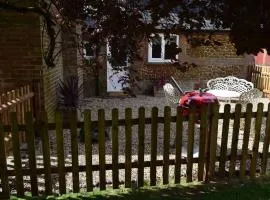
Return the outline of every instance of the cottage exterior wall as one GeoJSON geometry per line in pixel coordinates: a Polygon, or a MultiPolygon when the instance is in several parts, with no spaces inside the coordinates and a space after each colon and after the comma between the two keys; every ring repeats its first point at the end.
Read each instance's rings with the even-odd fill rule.
{"type": "MultiPolygon", "coordinates": [[[[42,55],[42,49],[45,50],[48,46],[49,41],[45,31],[42,31],[43,26],[42,19],[39,15],[33,14],[21,14],[14,12],[1,12],[0,23],[0,93],[10,90],[28,83],[34,83],[35,95],[35,107],[36,105],[35,113],[37,117],[40,117],[40,112],[45,110],[48,114],[49,121],[54,121],[54,114],[57,104],[57,99],[56,88],[57,82],[62,76],[62,55],[60,54],[55,61],[56,65],[54,68],[49,68],[45,66],[42,55]]],[[[59,42],[55,52],[61,48],[61,44],[59,42]]],[[[58,35],[57,43],[61,40],[61,34],[58,35]]],[[[24,2],[31,4],[30,0],[24,2]]]]}
{"type": "Polygon", "coordinates": [[[0,23],[0,88],[0,92],[4,92],[6,91],[22,85],[24,83],[30,82],[34,79],[41,79],[41,67],[42,63],[40,43],[40,24],[39,17],[35,15],[22,15],[14,13],[1,12],[0,23]]]}
{"type": "MultiPolygon", "coordinates": [[[[181,86],[184,90],[193,90],[194,83],[201,82],[203,87],[209,79],[231,75],[247,79],[249,78],[249,74],[250,66],[254,66],[254,56],[250,55],[236,55],[236,50],[233,44],[230,42],[228,33],[224,32],[225,33],[218,33],[211,36],[222,44],[221,46],[201,46],[195,47],[190,45],[184,35],[180,35],[180,46],[182,51],[179,55],[179,63],[186,63],[185,66],[194,63],[196,67],[190,67],[187,71],[183,72],[181,71],[179,66],[168,63],[148,63],[148,43],[146,40],[142,42],[140,52],[144,60],[135,62],[135,67],[140,77],[143,81],[171,77],[169,76],[174,76],[176,80],[180,82],[181,86]]],[[[142,92],[147,88],[142,88],[142,92]]],[[[203,33],[202,37],[206,35],[203,33]]]]}

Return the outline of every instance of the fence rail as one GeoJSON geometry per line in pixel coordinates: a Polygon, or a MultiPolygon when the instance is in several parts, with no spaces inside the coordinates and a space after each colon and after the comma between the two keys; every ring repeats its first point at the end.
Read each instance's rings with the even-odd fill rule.
{"type": "Polygon", "coordinates": [[[34,197],[41,193],[38,183],[38,177],[44,174],[45,194],[49,195],[53,193],[53,187],[56,183],[52,179],[52,175],[58,174],[59,193],[64,194],[67,190],[66,173],[72,173],[73,192],[79,192],[81,180],[79,175],[80,171],[86,173],[86,191],[92,191],[94,187],[93,180],[93,171],[99,171],[99,188],[104,191],[107,187],[106,172],[112,169],[112,188],[118,188],[121,183],[119,179],[119,169],[125,169],[124,187],[132,187],[132,169],[137,169],[137,187],[143,186],[145,181],[144,176],[145,168],[150,166],[150,185],[157,185],[157,167],[163,167],[162,176],[162,183],[167,185],[170,181],[169,174],[169,167],[174,165],[174,182],[179,184],[182,179],[181,174],[181,168],[186,167],[186,181],[190,182],[196,179],[200,181],[209,181],[215,176],[234,178],[236,177],[243,179],[248,177],[253,178],[259,173],[263,176],[267,171],[269,152],[270,130],[270,104],[267,112],[263,112],[263,104],[259,104],[256,112],[252,112],[252,105],[248,104],[245,112],[241,112],[241,106],[239,103],[232,114],[230,110],[230,105],[226,105],[223,113],[219,113],[218,104],[211,107],[203,107],[199,116],[192,108],[188,116],[184,116],[181,108],[177,110],[176,116],[172,116],[170,107],[164,107],[164,117],[158,117],[158,108],[153,108],[151,112],[151,118],[146,118],[145,108],[140,108],[136,119],[132,119],[132,111],[129,107],[125,111],[125,119],[119,119],[119,112],[116,108],[112,110],[112,120],[105,120],[105,111],[102,109],[98,111],[98,121],[91,120],[92,114],[90,110],[84,111],[84,122],[78,122],[75,112],[70,112],[69,123],[63,123],[63,115],[57,111],[55,124],[48,124],[45,113],[42,123],[34,124],[31,112],[25,114],[25,124],[19,126],[16,113],[11,113],[11,126],[4,126],[0,123],[0,174],[2,190],[2,196],[9,197],[11,192],[9,181],[15,175],[16,195],[23,196],[25,192],[24,183],[24,176],[30,176],[31,193],[34,197]],[[7,166],[6,154],[1,144],[5,141],[3,136],[5,131],[12,131],[14,165],[13,169],[7,166]],[[84,128],[85,140],[84,146],[85,150],[84,154],[86,162],[83,166],[78,163],[78,127],[84,128]],[[19,136],[21,130],[25,130],[28,147],[28,165],[23,166],[21,160],[20,143],[19,136]],[[70,129],[71,155],[71,166],[65,166],[65,149],[63,129],[70,129]],[[112,163],[106,163],[105,127],[111,125],[112,163]],[[34,130],[38,130],[41,137],[43,167],[37,167],[37,162],[34,130]],[[94,127],[98,127],[98,152],[99,164],[92,163],[93,154],[92,131],[94,127]],[[50,145],[49,130],[55,130],[57,165],[53,167],[50,145]],[[163,124],[163,151],[162,160],[157,159],[157,145],[159,124],[163,124]],[[194,157],[195,133],[195,124],[199,121],[195,119],[200,119],[199,149],[199,155],[194,157]],[[170,140],[172,136],[171,127],[175,122],[175,158],[170,158],[170,140]],[[132,160],[132,134],[137,134],[138,138],[137,149],[137,161],[132,160]],[[125,139],[125,162],[119,162],[119,141],[125,139]],[[187,153],[184,158],[182,152],[183,136],[186,134],[183,123],[188,123],[187,136],[187,153]],[[150,160],[145,160],[145,146],[146,136],[151,138],[150,160]],[[245,123],[242,147],[239,149],[238,145],[241,120],[245,123]],[[259,145],[262,132],[261,133],[262,119],[266,119],[262,147],[259,151],[259,145]],[[124,138],[119,138],[119,126],[123,126],[125,131],[124,138]],[[221,126],[222,132],[220,145],[217,141],[219,125],[221,126]],[[197,164],[197,174],[195,179],[193,172],[194,164],[197,164]],[[229,134],[230,119],[233,123],[231,138],[229,134]],[[256,120],[254,130],[250,128],[252,119],[256,120]],[[253,138],[252,148],[248,150],[248,142],[253,138]],[[133,132],[132,125],[138,125],[137,132],[133,132]],[[228,155],[227,146],[228,142],[231,150],[228,155]],[[240,170],[236,166],[236,162],[240,161],[240,170]],[[147,124],[152,128],[146,132],[147,124]],[[217,153],[217,144],[221,150],[217,153]],[[247,170],[247,161],[251,163],[247,170]],[[259,159],[261,165],[256,165],[259,159]],[[229,160],[229,166],[226,165],[229,160]]]}
{"type": "MultiPolygon", "coordinates": [[[[30,85],[27,85],[20,87],[5,93],[0,94],[0,119],[3,125],[10,125],[11,123],[10,119],[9,117],[11,112],[16,112],[17,116],[17,119],[19,123],[24,124],[25,122],[24,113],[32,110],[32,106],[31,99],[33,98],[34,94],[35,93],[31,92],[30,85]]],[[[7,152],[12,146],[11,142],[10,141],[11,137],[11,133],[10,132],[5,135],[5,147],[7,152]]],[[[20,134],[20,141],[25,141],[26,138],[24,133],[20,134]]]]}
{"type": "Polygon", "coordinates": [[[265,96],[266,97],[270,98],[270,67],[268,66],[254,66],[252,70],[252,79],[251,79],[254,84],[255,88],[257,88],[263,91],[265,96]]]}

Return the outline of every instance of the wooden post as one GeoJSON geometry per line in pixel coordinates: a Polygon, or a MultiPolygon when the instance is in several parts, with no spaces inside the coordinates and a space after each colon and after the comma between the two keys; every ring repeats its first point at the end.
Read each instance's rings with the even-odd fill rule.
{"type": "Polygon", "coordinates": [[[100,190],[105,190],[106,188],[106,171],[105,164],[106,166],[105,159],[105,113],[104,109],[100,109],[98,112],[98,131],[99,137],[98,135],[99,147],[99,161],[100,169],[99,173],[100,183],[100,190]]]}
{"type": "Polygon", "coordinates": [[[268,157],[268,152],[270,140],[270,103],[268,106],[267,118],[265,132],[264,142],[263,149],[263,154],[261,168],[261,175],[265,175],[266,174],[266,170],[268,157]]]}
{"type": "Polygon", "coordinates": [[[207,106],[204,105],[201,109],[200,114],[201,112],[200,125],[200,138],[199,151],[198,168],[198,179],[199,181],[203,181],[204,172],[205,156],[206,137],[206,135],[209,127],[206,125],[208,124],[207,119],[207,106]]]}
{"type": "Polygon", "coordinates": [[[176,150],[175,155],[175,182],[176,184],[180,183],[181,177],[181,163],[182,149],[183,125],[183,109],[182,107],[178,107],[177,109],[176,126],[176,133],[175,146],[176,150]]]}
{"type": "MultiPolygon", "coordinates": [[[[24,113],[28,112],[27,111],[25,108],[25,100],[22,100],[20,103],[20,110],[22,114],[21,115],[21,121],[24,125],[25,121],[25,118],[24,113]]],[[[23,87],[19,88],[19,94],[21,98],[24,98],[25,94],[23,90],[23,87]]]]}
{"type": "Polygon", "coordinates": [[[240,165],[240,180],[244,180],[245,176],[246,168],[246,163],[248,155],[248,147],[250,132],[251,123],[252,113],[252,104],[250,103],[251,104],[247,104],[246,111],[245,124],[244,133],[242,149],[242,157],[240,165]]]}
{"type": "Polygon", "coordinates": [[[195,113],[196,109],[195,106],[192,106],[190,109],[189,115],[188,126],[188,138],[187,155],[187,172],[186,170],[187,176],[187,183],[192,182],[192,178],[193,162],[193,155],[194,139],[194,135],[195,117],[195,113]]]}
{"type": "Polygon", "coordinates": [[[252,151],[252,158],[251,162],[250,175],[251,179],[254,179],[256,175],[257,160],[258,156],[258,152],[260,136],[261,126],[262,122],[263,106],[265,106],[261,103],[258,104],[256,120],[255,125],[255,136],[252,151]]]}
{"type": "Polygon", "coordinates": [[[171,108],[168,106],[167,105],[164,109],[164,133],[163,148],[164,146],[163,155],[163,183],[164,185],[169,183],[169,156],[170,138],[170,130],[171,112],[171,108]]]}
{"type": "Polygon", "coordinates": [[[24,196],[24,184],[23,179],[22,166],[20,149],[20,145],[18,133],[18,129],[17,118],[16,113],[12,112],[11,114],[12,126],[12,142],[13,150],[14,162],[14,166],[16,174],[16,182],[17,196],[21,197],[24,196]]]}
{"type": "Polygon", "coordinates": [[[79,170],[78,151],[78,143],[77,124],[77,112],[75,111],[70,111],[70,120],[71,138],[71,144],[72,162],[72,173],[73,187],[73,191],[74,193],[78,193],[79,191],[79,170]]]}
{"type": "Polygon", "coordinates": [[[145,129],[145,108],[141,107],[139,109],[139,117],[138,134],[139,143],[138,150],[138,187],[142,187],[144,184],[144,151],[145,147],[144,147],[145,129]]]}
{"type": "Polygon", "coordinates": [[[56,133],[57,151],[57,161],[58,165],[59,183],[59,188],[60,194],[65,194],[66,192],[66,186],[65,169],[65,160],[64,155],[65,157],[64,150],[64,145],[63,140],[64,142],[63,133],[63,120],[62,115],[60,112],[56,112],[55,120],[56,122],[56,133]]]}
{"type": "Polygon", "coordinates": [[[207,131],[206,138],[206,146],[205,155],[206,159],[205,170],[205,182],[208,183],[213,174],[215,165],[216,153],[217,135],[218,121],[219,105],[217,104],[213,104],[207,107],[210,109],[209,124],[209,131],[207,131]]]}
{"type": "Polygon", "coordinates": [[[157,139],[158,121],[157,122],[158,114],[158,109],[157,107],[153,107],[152,109],[151,120],[151,154],[150,171],[150,184],[151,186],[155,186],[156,184],[156,169],[157,151],[157,139]]]}
{"type": "Polygon", "coordinates": [[[91,119],[91,112],[90,110],[86,110],[84,113],[84,126],[85,142],[85,146],[86,172],[86,177],[87,191],[89,192],[93,190],[93,185],[92,167],[92,144],[91,119]]]}
{"type": "Polygon", "coordinates": [[[231,156],[229,170],[229,178],[232,178],[235,174],[235,170],[236,160],[237,152],[238,140],[240,124],[241,105],[242,104],[237,104],[235,108],[235,114],[233,128],[233,132],[231,144],[231,156]]]}
{"type": "MultiPolygon", "coordinates": [[[[41,117],[43,123],[41,129],[42,148],[43,156],[44,167],[45,175],[44,174],[45,180],[45,194],[47,195],[51,195],[52,193],[52,186],[51,169],[50,150],[49,138],[48,127],[48,121],[47,114],[45,113],[43,113],[41,117]]],[[[58,146],[57,148],[59,148],[58,146]]]]}
{"type": "Polygon", "coordinates": [[[132,109],[130,108],[126,108],[125,111],[125,140],[126,138],[125,147],[125,186],[126,188],[130,188],[131,186],[131,163],[132,145],[132,109]]]}
{"type": "Polygon", "coordinates": [[[0,121],[0,161],[1,159],[0,166],[0,175],[2,187],[3,196],[1,197],[4,199],[9,199],[10,195],[10,191],[8,178],[7,169],[6,152],[4,144],[4,134],[3,125],[0,121]]]}
{"type": "Polygon", "coordinates": [[[219,175],[220,177],[224,177],[225,175],[225,166],[227,154],[227,149],[228,137],[230,121],[230,111],[231,107],[230,104],[226,104],[224,108],[224,116],[223,121],[222,134],[222,138],[220,150],[220,154],[219,169],[219,175]]]}
{"type": "Polygon", "coordinates": [[[119,132],[118,125],[118,109],[113,109],[112,112],[112,165],[113,185],[113,189],[117,189],[119,186],[119,176],[118,161],[119,157],[118,136],[119,132]]]}
{"type": "Polygon", "coordinates": [[[33,123],[32,114],[33,113],[30,112],[26,113],[26,129],[27,133],[26,136],[28,148],[29,162],[29,167],[31,170],[30,179],[31,177],[31,188],[32,196],[38,196],[38,192],[37,175],[36,157],[35,150],[35,141],[33,123]]]}

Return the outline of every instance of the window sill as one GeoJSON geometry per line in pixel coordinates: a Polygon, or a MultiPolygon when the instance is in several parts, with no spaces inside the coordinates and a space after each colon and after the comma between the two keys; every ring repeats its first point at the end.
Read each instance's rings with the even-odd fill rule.
{"type": "Polygon", "coordinates": [[[153,60],[148,60],[148,63],[151,63],[155,64],[153,63],[159,64],[163,64],[164,63],[169,64],[174,63],[170,60],[159,60],[161,61],[153,60]]]}
{"type": "Polygon", "coordinates": [[[164,65],[168,66],[172,66],[174,64],[171,62],[147,62],[146,66],[147,65],[152,66],[150,65],[154,66],[157,65],[155,66],[160,66],[164,65]]]}

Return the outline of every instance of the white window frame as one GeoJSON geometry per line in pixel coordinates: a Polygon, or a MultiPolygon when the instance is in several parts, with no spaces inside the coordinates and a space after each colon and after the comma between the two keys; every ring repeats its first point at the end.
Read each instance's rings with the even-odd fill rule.
{"type": "MultiPolygon", "coordinates": [[[[149,42],[148,47],[148,62],[157,63],[169,63],[173,61],[170,59],[165,59],[165,37],[163,33],[162,33],[157,34],[161,37],[161,58],[153,58],[152,55],[152,41],[149,42]]],[[[179,35],[175,34],[170,34],[170,36],[176,36],[176,45],[179,46],[179,35]]],[[[176,55],[176,59],[178,59],[178,55],[176,55]]],[[[154,35],[155,34],[151,35],[154,36],[154,35]]]]}

